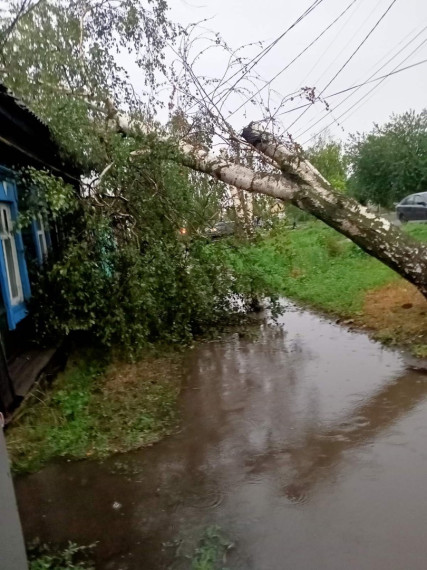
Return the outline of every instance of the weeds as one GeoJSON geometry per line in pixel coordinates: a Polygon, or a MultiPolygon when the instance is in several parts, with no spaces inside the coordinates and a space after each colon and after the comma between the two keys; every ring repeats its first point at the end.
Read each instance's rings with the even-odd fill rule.
{"type": "Polygon", "coordinates": [[[55,549],[47,545],[33,545],[28,549],[29,565],[29,570],[94,570],[94,566],[88,559],[88,551],[92,549],[95,545],[87,546],[79,546],[71,542],[68,545],[64,550],[55,549]]]}
{"type": "Polygon", "coordinates": [[[420,345],[415,345],[413,349],[413,352],[415,356],[422,358],[427,358],[427,346],[426,344],[422,344],[420,345]]]}
{"type": "Polygon", "coordinates": [[[7,433],[7,442],[14,472],[25,472],[37,470],[51,459],[59,457],[77,459],[89,457],[101,458],[116,452],[127,451],[156,441],[171,431],[176,421],[176,402],[180,387],[181,369],[181,356],[174,354],[158,357],[148,355],[136,364],[117,362],[107,364],[101,355],[72,356],[64,373],[60,374],[49,389],[35,391],[21,412],[21,417],[10,426],[7,433]]]}
{"type": "Polygon", "coordinates": [[[218,526],[211,526],[206,529],[195,552],[193,559],[192,558],[191,570],[227,570],[223,567],[228,549],[232,548],[232,544],[225,538],[218,526]]]}

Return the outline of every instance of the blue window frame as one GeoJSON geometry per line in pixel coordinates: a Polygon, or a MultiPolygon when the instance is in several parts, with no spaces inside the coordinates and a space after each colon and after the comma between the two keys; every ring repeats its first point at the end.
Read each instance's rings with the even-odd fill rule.
{"type": "Polygon", "coordinates": [[[0,166],[0,286],[6,311],[9,329],[14,330],[16,326],[27,314],[26,302],[31,293],[25,257],[24,246],[21,233],[13,229],[18,215],[18,195],[15,181],[13,177],[13,172],[0,166]]]}

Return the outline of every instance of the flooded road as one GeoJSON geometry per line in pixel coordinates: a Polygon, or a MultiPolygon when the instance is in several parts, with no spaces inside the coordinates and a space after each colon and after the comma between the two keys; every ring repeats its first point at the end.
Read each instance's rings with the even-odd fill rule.
{"type": "Polygon", "coordinates": [[[290,307],[279,320],[280,326],[268,326],[262,321],[257,339],[242,338],[237,334],[224,341],[204,343],[189,352],[187,380],[182,393],[182,430],[149,449],[113,457],[102,463],[88,462],[53,464],[36,474],[16,480],[16,488],[24,530],[28,539],[39,537],[42,542],[64,543],[69,540],[82,544],[99,542],[95,550],[96,568],[108,570],[146,570],[191,568],[189,557],[207,526],[218,525],[235,546],[229,551],[225,566],[231,570],[373,570],[425,570],[427,555],[427,375],[406,369],[398,353],[383,348],[360,333],[351,332],[317,316],[290,307]]]}

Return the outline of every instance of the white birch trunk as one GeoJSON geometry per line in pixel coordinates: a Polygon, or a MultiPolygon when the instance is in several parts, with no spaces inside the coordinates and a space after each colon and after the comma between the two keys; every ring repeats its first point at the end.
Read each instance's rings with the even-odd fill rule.
{"type": "Polygon", "coordinates": [[[331,188],[329,184],[309,162],[295,158],[284,145],[258,132],[252,127],[250,131],[246,130],[246,137],[257,149],[276,162],[282,173],[256,172],[247,167],[231,163],[225,159],[214,155],[205,149],[197,148],[187,143],[181,144],[182,156],[182,163],[194,169],[208,174],[239,189],[262,194],[290,202],[301,209],[310,213],[353,241],[365,251],[380,260],[416,286],[427,298],[427,246],[409,237],[388,221],[371,213],[356,201],[331,188]]]}
{"type": "MultiPolygon", "coordinates": [[[[198,171],[206,173],[221,181],[238,189],[253,193],[259,193],[288,202],[313,215],[350,239],[365,251],[385,264],[412,283],[427,297],[427,246],[409,237],[387,220],[373,214],[355,200],[332,188],[326,179],[306,160],[297,156],[285,145],[252,123],[243,132],[243,138],[276,164],[280,172],[258,172],[240,164],[235,164],[220,156],[216,156],[207,149],[184,142],[179,143],[182,164],[198,171]]],[[[133,127],[123,115],[116,115],[117,122],[125,131],[133,127]]],[[[136,126],[141,130],[141,124],[136,126]]]]}

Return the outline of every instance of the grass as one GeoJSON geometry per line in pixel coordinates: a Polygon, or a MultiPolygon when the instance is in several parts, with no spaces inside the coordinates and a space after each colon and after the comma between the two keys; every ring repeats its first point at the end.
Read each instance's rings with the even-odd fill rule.
{"type": "Polygon", "coordinates": [[[70,542],[67,547],[61,550],[52,548],[46,545],[38,546],[33,546],[28,549],[29,566],[29,570],[94,570],[94,566],[88,559],[88,551],[94,546],[82,547],[70,542]]]}
{"type": "Polygon", "coordinates": [[[240,258],[238,262],[255,271],[254,284],[256,288],[257,272],[268,280],[271,288],[280,294],[338,314],[346,315],[362,310],[364,292],[398,278],[390,269],[363,252],[354,244],[321,222],[313,222],[300,229],[293,230],[281,227],[268,237],[248,246],[244,252],[237,254],[240,258]]]}
{"type": "Polygon", "coordinates": [[[75,355],[70,358],[67,367],[47,389],[34,391],[7,431],[7,443],[14,472],[28,472],[38,470],[49,461],[56,458],[82,459],[88,457],[101,458],[116,452],[128,451],[157,441],[172,430],[177,421],[177,408],[176,403],[180,388],[182,357],[176,354],[161,356],[148,355],[136,364],[131,364],[117,361],[107,364],[104,358],[97,354],[75,355]]]}
{"type": "Polygon", "coordinates": [[[206,528],[193,556],[191,564],[191,570],[225,570],[223,567],[227,552],[233,545],[226,539],[218,526],[212,526],[207,528],[206,528]]]}
{"type": "MultiPolygon", "coordinates": [[[[276,293],[330,313],[339,317],[357,319],[358,323],[373,329],[384,341],[417,344],[414,354],[425,355],[427,339],[426,301],[415,289],[382,263],[365,253],[352,242],[319,221],[313,221],[293,230],[285,226],[279,227],[270,234],[235,252],[233,262],[238,271],[246,273],[251,280],[254,291],[261,291],[262,287],[257,285],[267,282],[268,288],[276,293]],[[387,296],[383,295],[386,288],[387,296]]],[[[402,229],[419,241],[427,241],[427,224],[408,224],[402,229]]]]}
{"type": "Polygon", "coordinates": [[[416,239],[420,240],[421,241],[427,241],[427,224],[423,224],[419,223],[416,224],[410,223],[406,225],[405,225],[403,229],[409,234],[416,239]]]}

